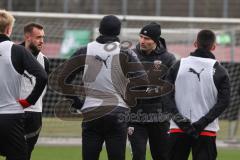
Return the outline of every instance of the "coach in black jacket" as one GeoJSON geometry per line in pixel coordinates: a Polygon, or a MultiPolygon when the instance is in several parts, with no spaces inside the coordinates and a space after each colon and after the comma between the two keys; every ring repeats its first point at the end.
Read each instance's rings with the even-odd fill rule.
{"type": "MultiPolygon", "coordinates": [[[[138,99],[136,107],[131,108],[130,121],[128,131],[128,136],[130,140],[133,154],[133,160],[145,160],[147,139],[149,139],[150,148],[153,160],[166,160],[166,154],[167,156],[166,147],[168,134],[167,134],[169,127],[169,121],[162,116],[166,111],[163,104],[161,96],[156,98],[144,99],[138,99]]],[[[155,23],[152,23],[145,26],[141,29],[140,34],[139,43],[134,50],[137,55],[139,59],[144,65],[150,79],[155,78],[159,79],[163,78],[164,74],[158,74],[151,71],[164,67],[165,71],[165,75],[168,69],[174,64],[176,60],[173,54],[169,53],[166,48],[165,40],[160,37],[161,33],[161,29],[159,24],[155,23]],[[151,69],[153,70],[149,69],[149,65],[151,69]]],[[[158,92],[157,88],[154,89],[148,88],[148,90],[152,90],[158,92]]]]}

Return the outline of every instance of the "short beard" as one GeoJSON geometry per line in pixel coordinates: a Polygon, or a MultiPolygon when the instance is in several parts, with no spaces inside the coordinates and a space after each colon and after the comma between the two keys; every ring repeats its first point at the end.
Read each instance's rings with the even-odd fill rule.
{"type": "Polygon", "coordinates": [[[37,56],[40,51],[33,43],[30,43],[29,46],[29,48],[34,56],[37,56]]]}

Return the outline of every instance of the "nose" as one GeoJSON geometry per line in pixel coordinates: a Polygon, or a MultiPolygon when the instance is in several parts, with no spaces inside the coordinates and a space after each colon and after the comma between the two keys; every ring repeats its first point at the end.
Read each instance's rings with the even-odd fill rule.
{"type": "Polygon", "coordinates": [[[143,37],[140,37],[140,44],[144,44],[145,41],[143,37]]]}
{"type": "Polygon", "coordinates": [[[44,38],[41,38],[40,41],[42,43],[44,43],[44,38]]]}

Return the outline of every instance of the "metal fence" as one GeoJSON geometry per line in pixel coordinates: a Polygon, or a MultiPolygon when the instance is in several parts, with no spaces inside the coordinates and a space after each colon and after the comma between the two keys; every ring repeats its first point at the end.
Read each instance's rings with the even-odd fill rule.
{"type": "Polygon", "coordinates": [[[110,14],[133,15],[137,15],[160,16],[165,16],[204,17],[240,17],[240,1],[236,0],[203,0],[199,1],[195,0],[146,0],[83,0],[30,0],[26,1],[14,0],[0,0],[0,8],[4,8],[8,10],[15,11],[22,11],[45,12],[73,13],[101,14],[110,14]]]}

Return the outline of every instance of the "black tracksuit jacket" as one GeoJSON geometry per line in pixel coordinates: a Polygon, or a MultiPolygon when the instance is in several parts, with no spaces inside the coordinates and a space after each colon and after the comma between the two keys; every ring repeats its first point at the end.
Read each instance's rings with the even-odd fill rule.
{"type": "MultiPolygon", "coordinates": [[[[139,59],[143,64],[144,66],[144,63],[149,63],[153,65],[154,65],[154,61],[158,61],[163,65],[167,67],[168,70],[176,61],[176,60],[175,56],[167,51],[167,49],[162,46],[157,46],[157,48],[149,54],[145,54],[141,49],[140,51],[140,45],[138,44],[134,50],[133,48],[133,50],[137,55],[139,59]]],[[[131,109],[131,113],[135,113],[136,114],[138,112],[142,114],[149,114],[153,113],[166,112],[167,110],[165,107],[164,103],[163,105],[162,97],[156,97],[158,98],[142,99],[138,99],[136,107],[134,107],[131,109]]],[[[131,119],[131,123],[137,123],[142,122],[142,120],[136,119],[131,119]]],[[[152,122],[151,118],[147,120],[144,120],[144,122],[152,122]]],[[[157,75],[148,75],[148,77],[155,76],[159,76],[157,75]]],[[[158,78],[165,78],[160,76],[158,78]]],[[[167,69],[165,74],[166,75],[167,73],[167,69]]],[[[147,73],[149,73],[148,70],[147,73]]]]}

